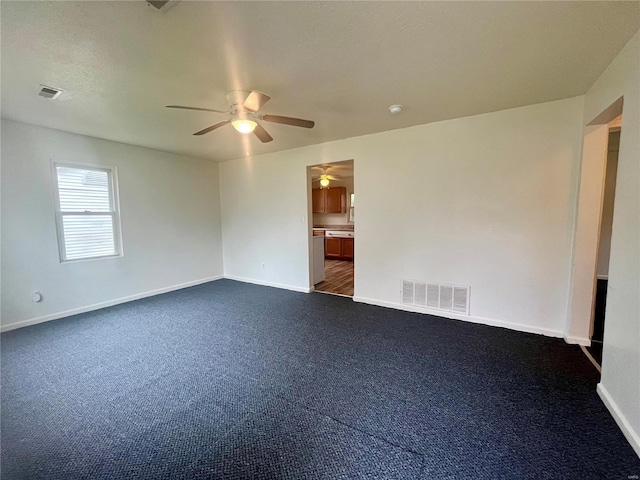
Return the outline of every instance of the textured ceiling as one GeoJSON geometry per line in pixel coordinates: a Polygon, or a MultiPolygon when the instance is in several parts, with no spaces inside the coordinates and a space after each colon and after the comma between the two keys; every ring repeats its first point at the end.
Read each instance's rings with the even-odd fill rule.
{"type": "Polygon", "coordinates": [[[1,2],[2,114],[5,118],[131,144],[222,161],[250,154],[260,154],[403,127],[559,99],[583,94],[640,26],[640,2],[179,2],[164,14],[142,2],[1,2]],[[228,126],[197,138],[192,133],[226,118],[222,114],[165,109],[164,105],[177,104],[226,109],[225,93],[234,89],[258,89],[272,96],[263,112],[315,120],[314,130],[264,123],[275,141],[263,145],[253,135],[243,136],[228,126]],[[64,89],[66,93],[53,102],[36,96],[40,83],[64,89]],[[401,115],[390,116],[387,106],[398,103],[405,107],[401,115]]]}

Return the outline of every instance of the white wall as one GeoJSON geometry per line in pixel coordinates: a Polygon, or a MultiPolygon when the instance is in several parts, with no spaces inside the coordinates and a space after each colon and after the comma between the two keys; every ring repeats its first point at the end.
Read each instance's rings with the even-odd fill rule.
{"type": "Polygon", "coordinates": [[[222,259],[218,181],[218,167],[215,163],[14,122],[2,119],[1,130],[1,279],[2,330],[44,319],[53,318],[95,305],[212,278],[222,274],[222,259]],[[117,167],[124,257],[61,264],[59,260],[54,211],[51,161],[76,162],[117,167]],[[43,294],[43,302],[31,302],[31,293],[37,290],[43,294]]]}
{"type": "Polygon", "coordinates": [[[624,102],[618,161],[618,169],[613,218],[605,328],[601,384],[598,390],[638,454],[640,456],[640,31],[633,38],[588,91],[585,97],[584,124],[588,124],[620,97],[624,95],[624,102]]]}
{"type": "Polygon", "coordinates": [[[291,150],[281,153],[220,163],[220,189],[222,220],[224,271],[225,277],[303,291],[309,291],[309,257],[310,205],[307,198],[308,179],[305,161],[290,155],[299,150],[291,150]]]}
{"type": "Polygon", "coordinates": [[[225,276],[302,290],[310,288],[309,281],[306,166],[353,157],[357,198],[355,293],[357,300],[399,307],[401,278],[471,285],[471,320],[508,326],[523,330],[561,336],[565,328],[577,169],[582,130],[582,97],[570,99],[408,128],[223,163],[220,168],[225,276]]]}

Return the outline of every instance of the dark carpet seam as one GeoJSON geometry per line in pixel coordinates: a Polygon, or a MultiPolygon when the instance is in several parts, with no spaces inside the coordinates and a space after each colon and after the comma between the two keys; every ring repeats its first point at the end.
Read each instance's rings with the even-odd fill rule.
{"type": "Polygon", "coordinates": [[[421,464],[419,474],[419,479],[423,479],[424,477],[425,466],[426,456],[425,454],[420,454],[421,462],[421,464]]]}
{"type": "Polygon", "coordinates": [[[407,452],[424,457],[424,453],[419,452],[406,447],[402,445],[396,444],[384,438],[375,435],[356,427],[351,425],[332,416],[309,407],[301,403],[298,405],[310,412],[318,414],[330,419],[342,425],[368,436],[368,437],[376,439],[385,443],[389,445],[400,449],[407,452]]]}

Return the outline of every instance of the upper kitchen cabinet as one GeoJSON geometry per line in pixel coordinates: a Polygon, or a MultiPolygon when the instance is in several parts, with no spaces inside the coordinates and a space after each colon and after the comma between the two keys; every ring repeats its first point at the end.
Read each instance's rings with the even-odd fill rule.
{"type": "Polygon", "coordinates": [[[312,205],[313,213],[325,213],[325,189],[312,189],[312,205]]]}
{"type": "Polygon", "coordinates": [[[325,213],[346,213],[346,187],[335,187],[326,189],[325,208],[325,213]]]}
{"type": "Polygon", "coordinates": [[[313,213],[345,213],[347,208],[346,193],[346,187],[332,187],[334,188],[318,189],[312,189],[312,199],[313,213]]]}

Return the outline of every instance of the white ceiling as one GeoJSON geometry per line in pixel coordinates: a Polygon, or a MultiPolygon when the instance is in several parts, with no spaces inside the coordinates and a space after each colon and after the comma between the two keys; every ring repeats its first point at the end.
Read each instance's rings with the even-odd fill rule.
{"type": "Polygon", "coordinates": [[[564,98],[583,94],[640,26],[640,2],[180,2],[163,14],[141,0],[128,2],[1,2],[2,117],[15,120],[146,147],[223,161],[251,154],[260,154],[403,127],[564,98]],[[228,126],[197,138],[191,134],[225,118],[222,114],[165,109],[163,105],[176,104],[226,109],[225,93],[234,89],[258,89],[273,97],[262,112],[315,120],[316,126],[311,130],[264,122],[275,141],[263,145],[253,135],[243,136],[228,126]],[[63,88],[67,93],[54,102],[37,96],[40,84],[63,88]],[[401,115],[390,116],[387,107],[398,102],[406,107],[401,115]]]}

